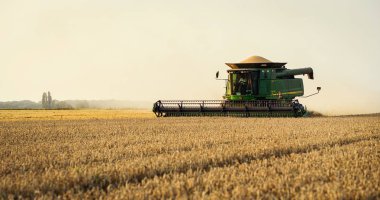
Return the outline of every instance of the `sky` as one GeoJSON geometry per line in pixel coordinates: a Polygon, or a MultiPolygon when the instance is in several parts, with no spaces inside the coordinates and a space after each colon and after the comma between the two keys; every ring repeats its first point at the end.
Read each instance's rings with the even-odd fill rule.
{"type": "Polygon", "coordinates": [[[323,0],[310,1],[296,0],[279,1],[265,0],[216,0],[202,1],[168,0],[154,1],[140,0],[136,1],[122,0],[67,0],[63,1],[41,0],[0,0],[0,101],[27,100],[40,101],[43,91],[51,91],[53,98],[58,100],[75,99],[111,99],[154,102],[160,99],[221,99],[224,92],[224,81],[215,81],[215,72],[220,71],[221,78],[226,77],[226,62],[238,62],[252,55],[259,55],[275,62],[287,62],[287,68],[313,67],[315,80],[304,79],[305,94],[315,93],[317,85],[322,87],[320,94],[300,101],[310,109],[329,114],[352,114],[380,112],[380,6],[380,0],[361,0],[351,1],[335,0],[331,1],[323,0]]]}

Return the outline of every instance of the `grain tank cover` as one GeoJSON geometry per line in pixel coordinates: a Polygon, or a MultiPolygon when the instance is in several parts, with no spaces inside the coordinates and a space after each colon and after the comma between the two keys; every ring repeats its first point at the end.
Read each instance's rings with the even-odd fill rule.
{"type": "Polygon", "coordinates": [[[267,59],[260,56],[252,56],[238,63],[226,63],[226,65],[227,65],[233,69],[238,69],[257,68],[280,68],[286,64],[286,63],[271,62],[271,61],[267,59]]]}

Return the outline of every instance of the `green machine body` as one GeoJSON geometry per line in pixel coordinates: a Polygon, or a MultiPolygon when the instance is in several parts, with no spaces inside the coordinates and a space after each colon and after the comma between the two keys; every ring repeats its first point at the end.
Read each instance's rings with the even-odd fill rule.
{"type": "Polygon", "coordinates": [[[216,73],[217,80],[226,80],[226,90],[222,100],[158,100],[153,105],[153,111],[157,117],[190,116],[225,116],[248,117],[301,117],[307,115],[307,109],[300,103],[296,97],[306,98],[318,94],[321,88],[317,87],[318,92],[304,97],[304,90],[303,79],[295,76],[300,75],[307,75],[310,79],[314,79],[313,68],[286,69],[286,63],[278,62],[272,62],[260,56],[252,56],[238,63],[226,63],[231,69],[227,69],[228,79],[219,79],[219,72],[216,73]]]}
{"type": "Polygon", "coordinates": [[[298,96],[303,96],[304,94],[303,79],[294,77],[297,75],[307,75],[310,80],[314,78],[313,73],[313,69],[311,68],[288,69],[285,67],[286,63],[275,63],[258,56],[253,56],[239,63],[225,63],[232,68],[228,71],[228,79],[226,79],[226,91],[223,97],[224,99],[232,101],[267,100],[275,100],[280,99],[291,100],[298,96]]]}

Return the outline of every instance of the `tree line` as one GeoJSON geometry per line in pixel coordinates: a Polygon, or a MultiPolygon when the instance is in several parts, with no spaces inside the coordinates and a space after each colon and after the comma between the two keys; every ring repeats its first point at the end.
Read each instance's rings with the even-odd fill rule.
{"type": "Polygon", "coordinates": [[[50,92],[49,90],[47,93],[45,91],[42,96],[41,105],[43,109],[73,109],[74,107],[68,103],[64,101],[53,100],[52,96],[50,92]]]}

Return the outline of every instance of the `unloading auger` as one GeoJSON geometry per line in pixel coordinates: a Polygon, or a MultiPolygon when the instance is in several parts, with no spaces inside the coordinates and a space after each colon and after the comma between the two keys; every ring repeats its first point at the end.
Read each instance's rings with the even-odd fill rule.
{"type": "MultiPolygon", "coordinates": [[[[231,69],[227,70],[228,75],[228,79],[218,79],[219,72],[216,73],[217,80],[226,80],[226,91],[223,100],[160,100],[154,103],[153,107],[153,111],[157,117],[184,116],[229,116],[252,117],[303,117],[307,112],[306,108],[294,98],[304,96],[303,78],[295,78],[296,75],[307,75],[309,79],[314,79],[313,68],[288,69],[285,67],[286,63],[272,62],[260,56],[252,56],[238,63],[226,63],[231,69]]],[[[306,97],[318,94],[321,88],[317,86],[317,92],[306,97]]]]}

